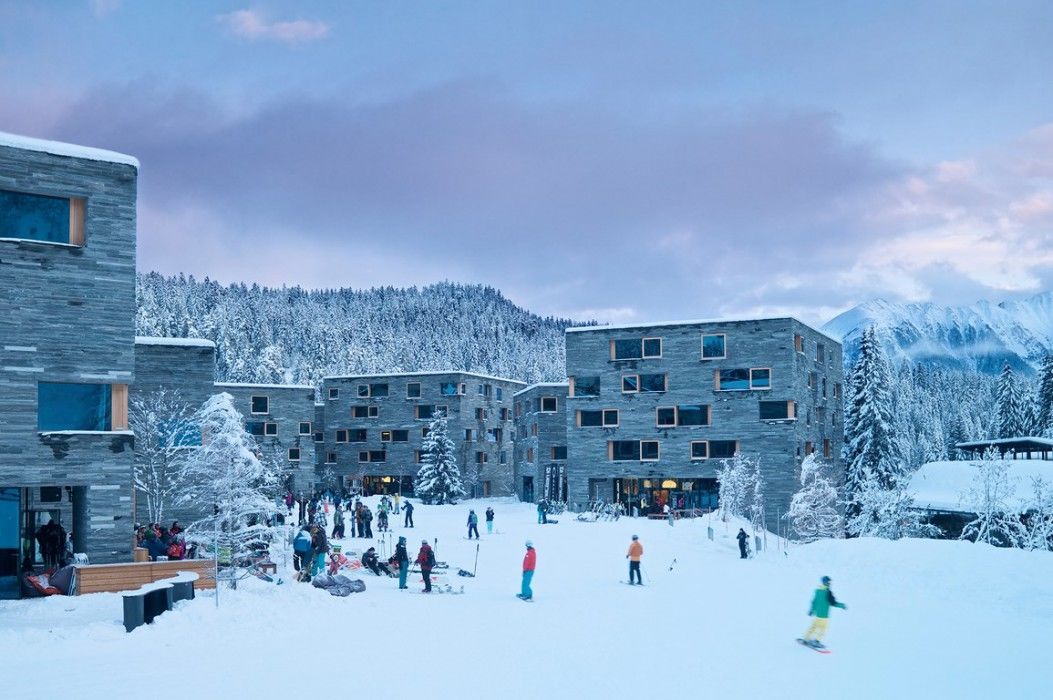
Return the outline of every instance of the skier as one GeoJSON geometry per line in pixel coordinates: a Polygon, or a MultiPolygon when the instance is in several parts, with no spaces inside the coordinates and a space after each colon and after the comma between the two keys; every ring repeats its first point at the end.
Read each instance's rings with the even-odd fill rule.
{"type": "Polygon", "coordinates": [[[525,541],[526,551],[523,562],[521,593],[516,596],[525,601],[532,600],[532,593],[531,584],[536,566],[536,553],[531,540],[525,541]]]}
{"type": "Polygon", "coordinates": [[[404,526],[410,528],[414,528],[413,515],[413,510],[414,508],[411,502],[407,499],[404,509],[405,511],[404,526]]]}
{"type": "Polygon", "coordinates": [[[477,525],[478,521],[477,515],[476,515],[474,510],[470,509],[467,522],[468,530],[468,539],[472,539],[472,533],[475,532],[475,538],[479,540],[479,534],[477,525]]]}
{"type": "Polygon", "coordinates": [[[493,534],[494,517],[495,513],[492,507],[488,507],[485,513],[485,518],[488,534],[493,534]]]}
{"type": "Polygon", "coordinates": [[[748,535],[741,527],[736,537],[738,543],[741,559],[748,559],[748,535]]]}
{"type": "Polygon", "coordinates": [[[538,519],[538,524],[547,524],[547,510],[545,505],[545,501],[543,499],[538,501],[537,505],[538,519]]]}
{"type": "Polygon", "coordinates": [[[430,593],[432,589],[430,576],[435,563],[435,557],[433,551],[426,539],[424,539],[415,562],[420,565],[424,584],[424,593],[430,593]]]}
{"type": "Polygon", "coordinates": [[[399,574],[399,590],[408,589],[407,580],[409,565],[408,554],[406,548],[406,538],[400,535],[395,551],[394,558],[398,567],[399,574]]]}
{"type": "Polygon", "coordinates": [[[378,521],[378,531],[385,532],[389,530],[389,526],[388,515],[387,509],[381,509],[378,514],[377,523],[378,521]]]}
{"type": "Polygon", "coordinates": [[[343,539],[344,535],[344,520],[343,511],[337,506],[334,511],[334,526],[332,531],[331,538],[336,539],[343,539]]]}
{"type": "Polygon", "coordinates": [[[626,556],[630,560],[629,571],[629,584],[634,586],[634,573],[637,584],[642,585],[642,578],[640,569],[643,552],[643,548],[639,540],[638,536],[634,534],[626,556]]]}
{"type": "Polygon", "coordinates": [[[821,586],[816,589],[811,604],[809,613],[814,619],[800,642],[815,649],[823,649],[822,639],[827,631],[830,607],[835,607],[845,610],[846,605],[836,600],[830,588],[831,580],[829,576],[823,576],[821,580],[821,586]]]}

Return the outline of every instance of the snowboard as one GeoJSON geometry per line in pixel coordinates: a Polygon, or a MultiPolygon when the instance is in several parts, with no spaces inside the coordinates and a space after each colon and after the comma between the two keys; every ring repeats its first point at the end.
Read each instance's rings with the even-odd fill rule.
{"type": "Polygon", "coordinates": [[[803,646],[819,653],[824,654],[830,654],[832,651],[824,647],[816,647],[806,642],[802,638],[798,638],[796,641],[803,646]]]}

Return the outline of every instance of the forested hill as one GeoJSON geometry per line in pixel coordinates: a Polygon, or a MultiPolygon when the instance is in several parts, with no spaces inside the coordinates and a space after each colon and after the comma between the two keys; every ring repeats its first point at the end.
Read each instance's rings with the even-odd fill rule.
{"type": "Polygon", "coordinates": [[[539,317],[513,304],[492,287],[443,283],[423,287],[322,290],[310,291],[299,287],[273,288],[241,284],[224,286],[210,280],[150,273],[137,275],[136,334],[173,337],[203,337],[217,344],[217,372],[220,380],[268,383],[318,383],[323,376],[338,374],[461,369],[531,382],[565,380],[564,328],[575,323],[565,319],[539,317]]]}

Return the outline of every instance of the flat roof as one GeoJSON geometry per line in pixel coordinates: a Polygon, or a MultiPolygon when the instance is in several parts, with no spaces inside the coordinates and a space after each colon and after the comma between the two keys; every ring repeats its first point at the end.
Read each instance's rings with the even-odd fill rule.
{"type": "Polygon", "coordinates": [[[438,376],[443,375],[464,375],[478,378],[524,385],[525,387],[526,382],[507,378],[499,377],[461,370],[446,370],[442,371],[396,372],[372,374],[357,374],[325,376],[322,381],[333,380],[369,379],[382,378],[438,376]]]}
{"type": "Polygon", "coordinates": [[[521,390],[514,393],[513,396],[517,396],[535,389],[548,387],[553,388],[560,387],[569,389],[569,382],[540,382],[532,384],[521,390]]]}
{"type": "Polygon", "coordinates": [[[47,153],[62,156],[91,160],[118,163],[133,166],[138,170],[140,166],[139,160],[132,156],[102,149],[18,135],[0,131],[0,146],[47,153]]]}
{"type": "Polygon", "coordinates": [[[760,322],[783,321],[796,322],[841,345],[841,340],[792,316],[777,316],[775,317],[743,318],[720,318],[645,322],[635,323],[569,327],[565,329],[565,333],[576,333],[601,331],[640,329],[665,327],[706,325],[760,322]]]}
{"type": "Polygon", "coordinates": [[[317,387],[310,385],[293,385],[273,384],[251,383],[227,382],[215,382],[214,387],[233,388],[250,388],[273,389],[299,389],[315,391],[317,387]]]}
{"type": "Polygon", "coordinates": [[[1030,447],[1032,451],[1053,450],[1053,439],[1034,437],[1015,437],[1011,438],[984,440],[957,443],[955,446],[960,449],[969,450],[990,447],[1015,447],[1025,448],[1030,447]]]}
{"type": "Polygon", "coordinates": [[[216,348],[214,341],[198,338],[181,338],[165,337],[143,336],[136,336],[133,342],[137,345],[179,346],[186,347],[199,347],[216,348]]]}

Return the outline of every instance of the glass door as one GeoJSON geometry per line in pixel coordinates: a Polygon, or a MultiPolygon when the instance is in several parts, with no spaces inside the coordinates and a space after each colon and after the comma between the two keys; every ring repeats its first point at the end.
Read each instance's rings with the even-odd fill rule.
{"type": "Polygon", "coordinates": [[[20,537],[19,529],[21,505],[21,488],[0,488],[0,599],[20,598],[19,571],[19,559],[20,537]]]}

